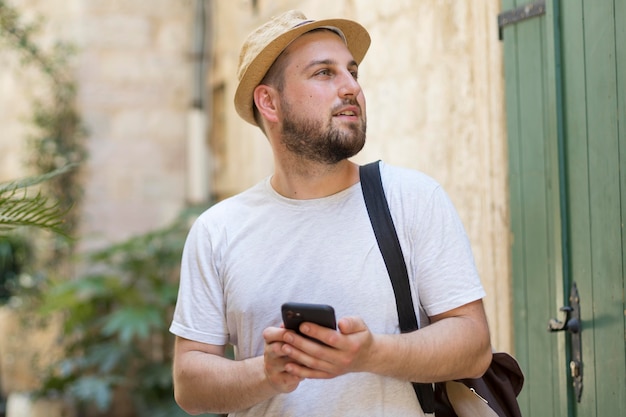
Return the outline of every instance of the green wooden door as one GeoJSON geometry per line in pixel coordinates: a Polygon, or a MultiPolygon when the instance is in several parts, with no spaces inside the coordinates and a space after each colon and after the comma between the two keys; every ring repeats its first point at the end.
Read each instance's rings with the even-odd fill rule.
{"type": "MultiPolygon", "coordinates": [[[[626,211],[626,0],[555,0],[545,2],[546,14],[505,26],[503,31],[509,158],[515,345],[516,355],[526,375],[526,385],[519,399],[525,416],[626,416],[626,305],[625,301],[626,211]],[[572,384],[570,365],[572,352],[569,332],[547,332],[549,318],[564,319],[559,307],[569,305],[569,292],[573,282],[578,286],[582,324],[582,390],[579,401],[572,384]]],[[[529,3],[521,0],[503,0],[502,10],[507,11],[529,3]]]]}

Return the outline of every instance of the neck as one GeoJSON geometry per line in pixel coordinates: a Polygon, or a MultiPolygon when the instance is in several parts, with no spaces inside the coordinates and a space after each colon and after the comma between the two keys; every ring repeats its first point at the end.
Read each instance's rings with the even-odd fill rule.
{"type": "Polygon", "coordinates": [[[305,161],[301,161],[290,163],[276,161],[276,169],[271,181],[272,187],[280,194],[288,198],[297,199],[311,199],[320,198],[332,195],[344,190],[355,184],[359,181],[359,175],[358,166],[348,160],[343,160],[336,164],[329,165],[305,161]]]}

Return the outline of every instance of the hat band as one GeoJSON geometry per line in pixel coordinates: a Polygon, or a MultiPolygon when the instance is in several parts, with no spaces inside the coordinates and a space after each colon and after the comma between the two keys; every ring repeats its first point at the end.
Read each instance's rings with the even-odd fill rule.
{"type": "MultiPolygon", "coordinates": [[[[331,31],[335,33],[340,36],[346,45],[347,45],[347,40],[343,32],[338,28],[334,26],[321,26],[311,29],[311,31],[319,29],[326,29],[331,31]]],[[[292,29],[295,29],[306,24],[315,22],[315,20],[307,20],[302,22],[301,22],[294,26],[293,27],[292,29]]]]}
{"type": "Polygon", "coordinates": [[[305,24],[307,24],[315,21],[313,20],[307,20],[303,21],[292,27],[295,28],[296,28],[305,24]]]}

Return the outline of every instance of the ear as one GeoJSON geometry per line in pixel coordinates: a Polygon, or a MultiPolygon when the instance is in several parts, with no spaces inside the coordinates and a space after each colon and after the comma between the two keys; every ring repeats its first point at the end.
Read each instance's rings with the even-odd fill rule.
{"type": "Polygon", "coordinates": [[[275,89],[267,85],[261,84],[256,87],[253,94],[254,102],[261,116],[270,122],[275,123],[278,121],[277,93],[275,89]]]}

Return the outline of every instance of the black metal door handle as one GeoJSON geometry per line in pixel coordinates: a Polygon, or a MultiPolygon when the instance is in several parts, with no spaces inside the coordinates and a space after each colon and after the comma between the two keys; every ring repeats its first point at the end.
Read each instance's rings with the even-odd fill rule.
{"type": "Polygon", "coordinates": [[[565,306],[560,308],[560,312],[561,311],[565,313],[565,318],[562,322],[554,318],[549,320],[548,326],[548,330],[552,332],[561,331],[568,331],[575,334],[580,331],[580,320],[576,317],[571,317],[572,313],[574,312],[574,308],[570,306],[565,306]]]}
{"type": "Polygon", "coordinates": [[[583,383],[582,342],[581,336],[582,328],[582,324],[580,316],[580,300],[577,288],[576,283],[572,283],[569,300],[570,305],[559,308],[561,312],[565,313],[565,318],[561,321],[554,318],[550,319],[548,323],[548,331],[553,332],[566,331],[570,333],[570,357],[569,370],[577,402],[580,402],[582,393],[583,383]]]}

